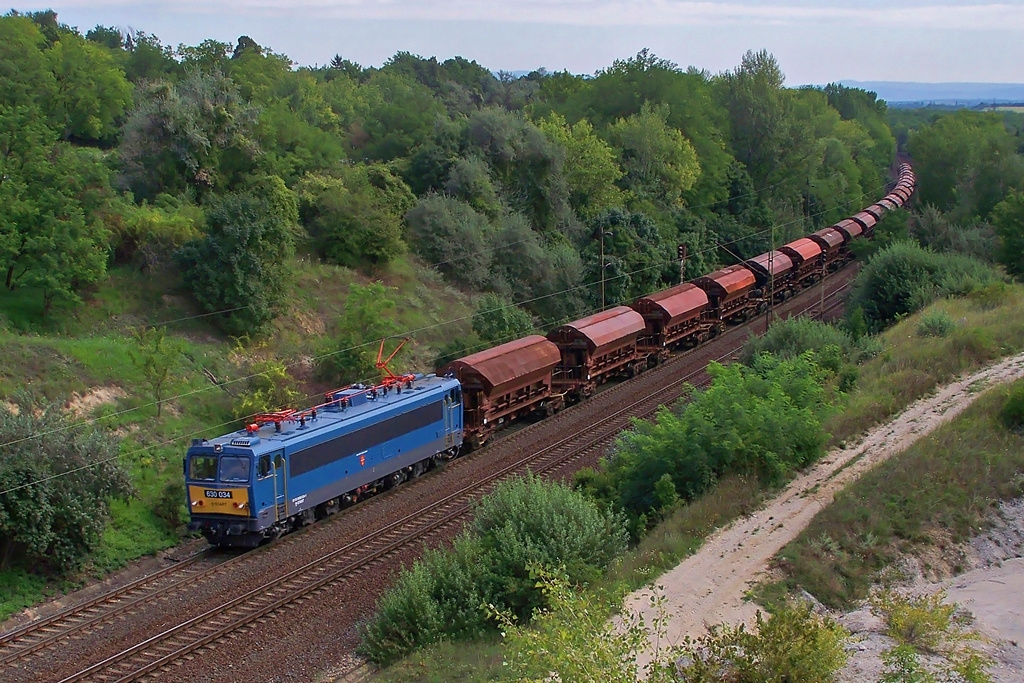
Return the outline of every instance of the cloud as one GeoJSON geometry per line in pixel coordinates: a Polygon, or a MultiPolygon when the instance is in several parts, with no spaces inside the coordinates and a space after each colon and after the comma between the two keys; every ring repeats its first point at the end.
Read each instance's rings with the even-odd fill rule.
{"type": "MultiPolygon", "coordinates": [[[[221,14],[230,13],[272,16],[309,14],[310,20],[323,19],[431,21],[486,21],[506,23],[536,23],[587,26],[694,26],[715,24],[812,25],[832,23],[849,28],[867,28],[898,25],[918,29],[965,30],[1018,30],[1024,28],[1024,2],[942,4],[942,0],[907,1],[896,7],[874,0],[833,4],[796,0],[780,3],[732,1],[642,0],[507,0],[500,2],[481,0],[178,0],[173,3],[149,3],[149,7],[175,13],[221,14]]],[[[64,0],[63,7],[139,7],[139,2],[131,0],[64,0]]]]}

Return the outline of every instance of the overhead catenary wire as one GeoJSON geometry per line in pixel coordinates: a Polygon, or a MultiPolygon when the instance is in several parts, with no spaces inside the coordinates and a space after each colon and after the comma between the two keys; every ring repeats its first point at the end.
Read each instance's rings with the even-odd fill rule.
{"type": "MultiPolygon", "coordinates": [[[[263,376],[266,372],[258,372],[168,397],[159,401],[153,401],[103,415],[99,417],[82,420],[50,430],[0,444],[3,448],[36,438],[89,425],[155,406],[159,404],[186,398],[215,389],[233,385],[263,376]]],[[[390,337],[414,337],[423,332],[469,320],[481,313],[495,312],[536,302],[576,291],[584,291],[598,284],[598,280],[578,284],[531,298],[513,302],[489,309],[419,327],[390,337]]],[[[707,254],[751,238],[769,234],[773,228],[768,228],[731,240],[714,244],[691,255],[707,254]]],[[[662,268],[676,261],[672,259],[665,259],[635,270],[621,273],[605,279],[611,281],[662,268]]],[[[378,343],[374,340],[311,357],[307,360],[314,362],[352,351],[368,348],[378,343]]],[[[775,226],[784,227],[803,222],[804,216],[775,226]]],[[[851,204],[860,200],[870,192],[864,192],[855,199],[849,199],[845,204],[851,204]]],[[[823,215],[837,207],[815,213],[812,217],[823,215]]],[[[300,363],[285,364],[285,368],[292,368],[300,363]]]]}
{"type": "MultiPolygon", "coordinates": [[[[34,439],[95,424],[102,421],[167,402],[177,400],[266,375],[261,372],[237,378],[123,410],[76,422],[0,444],[0,450],[34,439]]],[[[119,454],[5,489],[0,490],[0,495],[4,495],[123,458],[144,453],[175,442],[193,437],[213,429],[225,427],[248,418],[244,417],[214,425],[208,425],[199,430],[184,434],[180,434],[125,454],[119,454]]],[[[695,255],[706,254],[751,238],[767,234],[774,229],[802,223],[806,217],[801,217],[725,242],[717,243],[699,251],[695,255]]],[[[557,291],[490,309],[483,312],[494,312],[542,300],[595,286],[599,280],[579,284],[557,291]]],[[[423,326],[394,337],[405,336],[411,337],[426,331],[468,320],[482,312],[478,311],[472,314],[423,326]]],[[[671,263],[675,263],[675,259],[665,259],[648,266],[616,275],[606,279],[612,281],[637,274],[663,268],[671,263]]],[[[313,362],[351,351],[367,348],[379,342],[375,340],[312,357],[308,360],[313,362]]],[[[862,193],[856,198],[845,200],[843,206],[859,202],[870,193],[877,192],[876,188],[862,193]]],[[[816,218],[839,207],[833,207],[810,215],[816,218]]],[[[295,367],[298,363],[285,364],[286,369],[295,367]]],[[[481,344],[480,348],[485,348],[490,344],[481,344]]]]}
{"type": "MultiPolygon", "coordinates": [[[[257,304],[249,304],[241,306],[198,314],[146,324],[145,327],[159,327],[213,316],[224,315],[252,308],[257,304]]],[[[731,202],[738,199],[754,196],[775,188],[785,183],[788,179],[764,187],[735,195],[719,200],[702,204],[686,207],[689,211],[713,207],[731,202]]],[[[438,262],[423,264],[424,268],[435,269],[444,265],[448,265],[471,256],[467,255],[438,262]]],[[[501,246],[506,247],[525,243],[536,239],[535,234],[523,239],[505,243],[501,246]]],[[[862,193],[862,197],[867,193],[862,193]]]]}

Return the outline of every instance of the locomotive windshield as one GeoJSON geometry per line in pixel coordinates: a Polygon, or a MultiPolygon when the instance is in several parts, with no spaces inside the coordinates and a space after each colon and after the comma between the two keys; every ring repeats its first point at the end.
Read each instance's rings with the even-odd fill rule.
{"type": "Polygon", "coordinates": [[[220,480],[223,482],[247,482],[249,479],[249,458],[244,456],[222,456],[220,460],[220,480]]]}
{"type": "Polygon", "coordinates": [[[217,467],[217,458],[214,456],[202,456],[196,455],[191,457],[189,475],[191,479],[196,480],[214,481],[216,479],[217,467]]]}

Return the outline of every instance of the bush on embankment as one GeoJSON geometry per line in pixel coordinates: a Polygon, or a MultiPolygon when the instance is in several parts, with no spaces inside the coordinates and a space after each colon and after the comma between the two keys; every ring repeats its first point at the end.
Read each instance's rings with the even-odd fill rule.
{"type": "Polygon", "coordinates": [[[1007,406],[1024,393],[1024,381],[991,391],[953,421],[866,474],[840,494],[830,506],[821,511],[799,537],[781,551],[778,563],[785,573],[787,588],[803,587],[829,606],[845,606],[865,597],[870,587],[884,569],[893,567],[902,554],[933,546],[963,541],[976,531],[997,502],[1024,494],[1024,481],[1019,474],[1024,468],[1024,436],[1008,429],[1001,418],[1007,406]]]}
{"type": "Polygon", "coordinates": [[[381,598],[375,615],[364,628],[361,652],[380,665],[390,663],[424,645],[444,639],[466,639],[497,629],[497,623],[488,620],[485,604],[527,620],[546,601],[529,567],[563,567],[570,582],[583,583],[600,577],[612,559],[626,548],[627,536],[623,522],[611,513],[601,511],[593,501],[565,486],[530,476],[505,482],[481,500],[466,534],[459,538],[452,549],[431,551],[400,576],[392,589],[381,598]]]}
{"type": "Polygon", "coordinates": [[[617,505],[636,518],[664,516],[681,500],[690,502],[711,488],[722,476],[731,473],[751,474],[770,486],[779,484],[793,471],[812,462],[822,455],[826,439],[821,425],[832,404],[826,373],[818,364],[812,351],[794,358],[782,359],[766,354],[758,356],[751,366],[710,364],[708,372],[714,380],[708,389],[693,392],[689,401],[673,410],[660,408],[654,421],[636,420],[632,429],[618,437],[613,455],[605,461],[601,472],[587,471],[578,478],[578,483],[598,497],[617,505]]]}
{"type": "Polygon", "coordinates": [[[935,252],[909,241],[896,243],[877,252],[864,268],[855,281],[847,307],[851,320],[862,313],[871,332],[878,332],[901,317],[919,310],[937,299],[949,296],[960,296],[1000,281],[1002,277],[995,269],[979,260],[959,254],[935,252]]]}

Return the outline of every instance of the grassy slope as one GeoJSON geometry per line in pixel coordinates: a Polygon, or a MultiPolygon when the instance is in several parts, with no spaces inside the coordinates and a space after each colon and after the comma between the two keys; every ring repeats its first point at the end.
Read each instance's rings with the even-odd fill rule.
{"type": "MultiPolygon", "coordinates": [[[[852,439],[875,425],[887,420],[916,400],[959,375],[982,367],[994,360],[1024,349],[1024,287],[1014,286],[1003,292],[962,300],[941,301],[918,314],[908,317],[882,335],[883,352],[860,368],[859,382],[844,406],[826,425],[834,444],[852,439]],[[938,308],[947,312],[957,321],[957,329],[946,338],[920,338],[916,332],[921,316],[938,308]]],[[[644,585],[697,550],[713,531],[756,508],[771,492],[746,479],[731,476],[704,497],[678,509],[654,529],[638,545],[611,568],[603,588],[616,584],[632,588],[644,585]]],[[[500,646],[491,641],[480,643],[443,643],[414,654],[378,675],[380,681],[504,681],[500,646]]],[[[857,514],[877,520],[881,525],[921,530],[921,524],[888,507],[893,501],[865,499],[857,514]]],[[[902,492],[917,501],[918,511],[935,508],[929,504],[931,489],[915,488],[926,472],[918,471],[914,477],[871,476],[891,483],[893,492],[902,492]]],[[[978,511],[986,508],[989,499],[965,499],[960,492],[949,492],[951,497],[976,507],[967,512],[960,510],[949,513],[961,530],[977,523],[978,511]]],[[[769,600],[799,582],[793,581],[763,589],[762,594],[769,600]]],[[[964,444],[981,437],[967,432],[957,437],[964,444]]],[[[786,549],[794,555],[807,551],[807,545],[786,549]]],[[[810,530],[800,537],[814,543],[817,537],[810,530]]],[[[994,483],[1006,472],[989,472],[994,483]]],[[[843,520],[833,524],[853,524],[845,512],[843,520]]],[[[853,542],[864,542],[864,531],[853,542]]],[[[1023,443],[1017,446],[1017,454],[1024,453],[1023,443]]],[[[920,448],[928,453],[927,439],[920,448]]],[[[836,565],[831,568],[841,572],[846,570],[836,565]]]]}
{"type": "MultiPolygon", "coordinates": [[[[111,522],[104,535],[103,544],[80,579],[116,569],[131,560],[174,545],[181,537],[153,512],[181,498],[171,486],[180,484],[181,458],[190,436],[228,431],[233,395],[245,390],[243,381],[230,385],[231,394],[208,381],[206,371],[225,381],[243,376],[235,343],[218,332],[208,319],[192,317],[199,313],[172,276],[143,274],[129,269],[114,269],[106,282],[73,313],[55,311],[47,321],[39,321],[40,304],[29,291],[0,294],[0,352],[6,361],[0,365],[0,400],[8,400],[23,391],[61,403],[98,387],[117,387],[125,393],[113,403],[101,405],[83,417],[119,434],[124,462],[131,470],[138,497],[113,504],[111,522]],[[191,317],[167,326],[168,333],[184,339],[188,348],[171,395],[182,396],[165,406],[161,421],[142,387],[142,376],[129,358],[134,327],[191,317]]],[[[258,353],[291,362],[304,394],[316,397],[321,389],[297,361],[324,352],[350,283],[370,281],[355,271],[302,260],[296,261],[296,284],[287,309],[258,353]]],[[[411,352],[400,360],[402,369],[430,371],[435,348],[454,336],[467,333],[469,324],[464,318],[472,312],[472,298],[444,284],[438,275],[402,258],[373,278],[392,288],[397,307],[395,322],[400,331],[416,331],[411,352]]],[[[22,570],[0,571],[0,584],[6,587],[0,602],[0,619],[55,592],[74,586],[78,581],[49,583],[22,570]]]]}
{"type": "MultiPolygon", "coordinates": [[[[780,553],[779,564],[787,578],[767,591],[769,595],[802,587],[830,606],[845,607],[865,597],[874,581],[901,578],[892,572],[894,563],[904,554],[924,556],[945,564],[954,553],[952,545],[966,540],[982,526],[986,517],[1000,501],[1024,495],[1024,437],[1004,428],[998,417],[1009,390],[1006,386],[991,390],[955,420],[862,477],[816,517],[806,530],[780,553]]],[[[954,559],[948,569],[961,570],[954,559]]]]}

